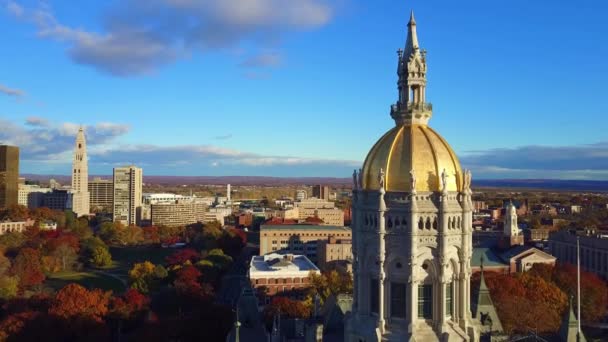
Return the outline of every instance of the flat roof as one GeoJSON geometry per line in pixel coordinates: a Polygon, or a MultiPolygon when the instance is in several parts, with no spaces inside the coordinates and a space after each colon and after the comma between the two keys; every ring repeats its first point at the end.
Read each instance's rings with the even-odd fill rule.
{"type": "Polygon", "coordinates": [[[271,224],[262,224],[260,229],[273,230],[309,230],[313,231],[332,230],[337,230],[349,232],[351,231],[351,228],[346,226],[341,226],[319,225],[293,224],[286,225],[278,224],[275,225],[271,224]]]}
{"type": "Polygon", "coordinates": [[[274,274],[278,275],[299,272],[307,273],[310,271],[320,272],[316,265],[309,260],[306,256],[302,255],[286,254],[272,253],[260,256],[253,256],[250,263],[250,275],[267,275],[274,274]]]}

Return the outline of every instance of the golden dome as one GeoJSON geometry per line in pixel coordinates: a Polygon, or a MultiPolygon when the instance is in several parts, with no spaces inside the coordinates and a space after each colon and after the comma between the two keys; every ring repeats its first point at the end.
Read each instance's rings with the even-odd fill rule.
{"type": "Polygon", "coordinates": [[[381,167],[385,173],[385,191],[406,192],[411,191],[412,182],[409,170],[414,170],[416,180],[415,191],[442,191],[441,174],[445,168],[447,176],[447,191],[462,191],[463,185],[463,176],[460,164],[455,154],[447,142],[436,132],[425,124],[407,124],[396,126],[379,139],[370,151],[365,160],[362,170],[362,185],[364,190],[379,190],[378,174],[381,167]]]}

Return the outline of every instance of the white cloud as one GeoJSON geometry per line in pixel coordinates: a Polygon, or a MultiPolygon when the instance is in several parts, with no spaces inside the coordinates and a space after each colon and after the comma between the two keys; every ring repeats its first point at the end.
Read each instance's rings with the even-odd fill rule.
{"type": "MultiPolygon", "coordinates": [[[[178,59],[191,56],[193,52],[204,52],[210,49],[221,49],[238,47],[244,44],[258,49],[277,46],[280,38],[288,31],[314,29],[329,23],[334,13],[333,7],[324,0],[122,0],[103,15],[101,30],[96,32],[64,25],[57,18],[49,6],[44,3],[37,8],[26,8],[10,0],[6,4],[6,10],[16,18],[29,22],[36,26],[38,35],[42,38],[57,40],[66,44],[68,55],[77,63],[88,65],[117,76],[128,76],[146,74],[178,59]]],[[[252,57],[244,62],[243,66],[278,66],[281,62],[281,56],[277,52],[252,57]]]]}
{"type": "Polygon", "coordinates": [[[2,93],[8,96],[16,97],[19,98],[24,96],[26,94],[21,90],[17,89],[8,87],[1,84],[0,85],[0,93],[2,93]]]}

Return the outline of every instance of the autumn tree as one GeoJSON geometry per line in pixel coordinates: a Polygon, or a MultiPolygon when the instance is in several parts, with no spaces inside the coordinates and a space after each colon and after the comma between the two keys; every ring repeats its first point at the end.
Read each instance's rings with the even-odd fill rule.
{"type": "Polygon", "coordinates": [[[317,294],[323,303],[326,301],[328,297],[343,293],[352,293],[353,287],[353,283],[351,274],[344,274],[340,273],[335,270],[330,270],[332,271],[325,272],[319,275],[313,272],[310,273],[311,282],[312,286],[309,292],[309,300],[317,294]]]}
{"type": "Polygon", "coordinates": [[[75,283],[72,283],[67,285],[58,292],[49,310],[49,314],[57,316],[67,320],[75,318],[82,318],[91,320],[100,323],[108,311],[108,304],[112,293],[103,291],[98,289],[88,290],[82,286],[75,283]]]}
{"type": "Polygon", "coordinates": [[[194,263],[198,261],[201,257],[199,253],[195,250],[190,248],[185,248],[187,249],[182,249],[177,251],[170,256],[166,257],[166,261],[169,266],[181,265],[187,262],[194,263]]]}
{"type": "Polygon", "coordinates": [[[116,296],[111,299],[109,308],[110,314],[114,317],[122,319],[132,319],[136,315],[144,310],[148,307],[150,301],[148,297],[135,289],[130,288],[121,296],[116,296]]]}
{"type": "Polygon", "coordinates": [[[279,313],[282,317],[304,319],[310,317],[311,313],[310,307],[307,306],[304,302],[280,296],[275,296],[272,300],[270,304],[265,307],[264,312],[265,322],[271,322],[273,317],[279,313]]]}
{"type": "Polygon", "coordinates": [[[92,265],[96,267],[108,267],[112,265],[112,257],[108,249],[101,246],[96,246],[92,251],[88,262],[92,265]]]}
{"type": "Polygon", "coordinates": [[[147,293],[158,288],[164,274],[165,273],[158,269],[155,265],[148,261],[141,263],[136,263],[133,267],[129,272],[129,279],[130,287],[139,291],[143,293],[147,293]]]}
{"type": "Polygon", "coordinates": [[[11,273],[19,277],[21,287],[29,287],[40,284],[44,281],[45,277],[41,269],[41,256],[39,251],[31,248],[22,248],[19,252],[15,259],[11,269],[11,273]]]}
{"type": "MultiPolygon", "coordinates": [[[[607,314],[608,296],[608,285],[595,274],[584,271],[580,271],[581,279],[581,319],[585,322],[597,322],[604,318],[607,314]]],[[[577,274],[576,267],[569,264],[555,266],[552,278],[555,284],[567,294],[572,295],[576,294],[577,274]]]]}

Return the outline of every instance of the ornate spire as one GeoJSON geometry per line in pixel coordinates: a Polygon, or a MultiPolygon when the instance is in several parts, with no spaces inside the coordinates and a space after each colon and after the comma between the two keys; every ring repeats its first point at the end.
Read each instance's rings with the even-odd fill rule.
{"type": "Polygon", "coordinates": [[[426,102],[426,60],[425,56],[426,52],[420,49],[417,35],[416,22],[412,11],[410,16],[406,41],[404,50],[398,49],[398,74],[399,78],[398,83],[399,98],[396,104],[391,106],[391,116],[395,121],[397,125],[410,124],[421,124],[426,125],[432,114],[432,106],[426,102]]]}
{"type": "Polygon", "coordinates": [[[404,55],[407,57],[411,56],[414,53],[419,49],[418,39],[416,29],[416,24],[413,9],[410,15],[410,19],[408,23],[408,33],[405,46],[404,55]]]}

